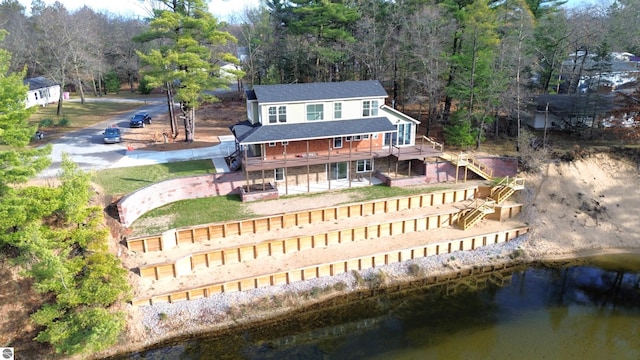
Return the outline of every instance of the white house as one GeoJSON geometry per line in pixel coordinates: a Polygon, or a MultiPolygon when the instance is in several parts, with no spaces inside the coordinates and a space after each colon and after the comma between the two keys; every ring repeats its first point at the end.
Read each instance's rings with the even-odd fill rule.
{"type": "Polygon", "coordinates": [[[28,108],[37,105],[46,106],[47,104],[56,103],[60,97],[60,86],[49,80],[43,77],[35,77],[33,78],[26,78],[23,82],[30,87],[27,93],[26,106],[28,108]]]}

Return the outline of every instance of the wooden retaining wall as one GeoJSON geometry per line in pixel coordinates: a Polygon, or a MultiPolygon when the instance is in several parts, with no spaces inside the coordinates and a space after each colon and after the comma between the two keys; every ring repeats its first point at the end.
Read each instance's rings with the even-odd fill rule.
{"type": "Polygon", "coordinates": [[[141,252],[160,251],[167,250],[186,243],[194,243],[232,236],[242,235],[300,226],[325,221],[333,221],[347,218],[395,212],[406,210],[452,203],[475,198],[476,186],[464,189],[443,191],[363,202],[282,214],[236,221],[222,222],[170,230],[157,235],[127,239],[127,246],[132,251],[141,252]]]}
{"type": "Polygon", "coordinates": [[[348,229],[343,229],[320,234],[299,236],[295,237],[265,241],[257,244],[198,252],[186,256],[176,261],[159,264],[151,264],[139,267],[141,277],[157,279],[172,278],[189,273],[199,268],[218,266],[252,260],[271,256],[298,252],[304,250],[322,248],[343,243],[398,235],[429,230],[451,225],[457,220],[458,210],[453,210],[435,215],[410,219],[404,219],[392,222],[377,224],[370,224],[366,226],[348,229]]]}
{"type": "Polygon", "coordinates": [[[383,253],[368,256],[312,266],[299,269],[293,269],[288,271],[251,277],[220,283],[215,283],[174,292],[165,293],[149,297],[136,298],[132,302],[134,306],[151,305],[156,303],[192,300],[207,297],[218,293],[249,290],[261,287],[287,284],[298,281],[312,279],[327,276],[333,276],[354,270],[358,271],[413,259],[436,255],[445,254],[463,250],[472,250],[484,246],[509,241],[528,232],[529,227],[522,227],[489,233],[472,237],[453,240],[383,253]]]}

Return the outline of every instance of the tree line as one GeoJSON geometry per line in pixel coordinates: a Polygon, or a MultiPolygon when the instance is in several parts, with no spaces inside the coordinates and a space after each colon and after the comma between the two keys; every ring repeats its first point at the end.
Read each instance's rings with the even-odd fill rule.
{"type": "MultiPolygon", "coordinates": [[[[596,6],[568,9],[563,7],[566,1],[550,0],[405,0],[401,1],[367,0],[320,1],[314,0],[268,0],[262,8],[245,12],[231,30],[244,48],[244,67],[247,85],[262,84],[369,79],[380,79],[390,91],[392,104],[401,109],[409,105],[420,107],[419,119],[425,123],[427,136],[433,121],[443,122],[447,143],[465,146],[480,145],[485,136],[484,131],[499,118],[505,120],[503,128],[513,135],[518,135],[522,115],[529,99],[538,94],[556,92],[560,82],[569,81],[568,91],[575,92],[580,75],[590,75],[583,64],[577,63],[569,69],[561,66],[571,53],[594,54],[607,54],[612,51],[638,53],[640,49],[640,5],[634,0],[616,0],[608,7],[596,6]]],[[[492,130],[496,134],[501,129],[496,126],[492,130]]]]}
{"type": "Polygon", "coordinates": [[[4,47],[14,54],[12,70],[20,70],[26,65],[28,76],[43,75],[61,84],[73,84],[82,99],[86,91],[99,95],[108,79],[115,77],[132,88],[139,80],[141,89],[162,88],[167,93],[173,137],[178,133],[178,117],[185,120],[185,140],[193,140],[196,108],[204,101],[216,99],[201,96],[203,90],[224,86],[219,73],[222,63],[237,63],[240,56],[245,85],[378,79],[390,90],[392,106],[400,108],[411,105],[420,107],[418,120],[425,121],[427,135],[433,121],[443,122],[448,143],[465,146],[480,145],[485,136],[484,131],[499,118],[506,120],[502,130],[517,135],[526,101],[536,94],[559,91],[559,82],[568,82],[568,91],[575,91],[580,77],[588,74],[584,64],[577,60],[570,68],[562,65],[571,53],[605,55],[612,51],[640,53],[640,4],[631,0],[613,0],[610,5],[565,9],[562,0],[265,0],[260,7],[240,14],[228,24],[217,20],[208,10],[205,0],[146,0],[151,10],[147,18],[132,19],[96,13],[87,7],[69,13],[60,2],[47,6],[40,0],[33,0],[29,17],[24,7],[15,0],[3,0],[0,6],[0,26],[9,32],[4,47]],[[173,99],[181,103],[178,109],[172,107],[173,99]]]}

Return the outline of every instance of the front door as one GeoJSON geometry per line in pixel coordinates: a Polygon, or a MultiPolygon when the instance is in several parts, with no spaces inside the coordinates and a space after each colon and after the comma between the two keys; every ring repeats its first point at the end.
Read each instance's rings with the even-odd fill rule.
{"type": "Polygon", "coordinates": [[[343,180],[348,179],[348,162],[340,162],[338,163],[334,163],[330,164],[330,171],[329,178],[332,180],[343,180]]]}

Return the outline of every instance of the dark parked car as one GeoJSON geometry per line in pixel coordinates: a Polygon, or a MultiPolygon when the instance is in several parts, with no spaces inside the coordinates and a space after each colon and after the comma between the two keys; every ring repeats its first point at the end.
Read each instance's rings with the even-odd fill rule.
{"type": "Polygon", "coordinates": [[[142,127],[142,128],[147,124],[151,124],[151,118],[149,114],[148,113],[140,112],[142,113],[137,113],[133,115],[130,121],[130,126],[131,128],[138,127],[142,127]]]}
{"type": "Polygon", "coordinates": [[[104,139],[104,143],[107,144],[120,143],[121,141],[121,132],[119,128],[115,128],[111,127],[112,128],[106,128],[104,132],[103,131],[104,139]]]}

